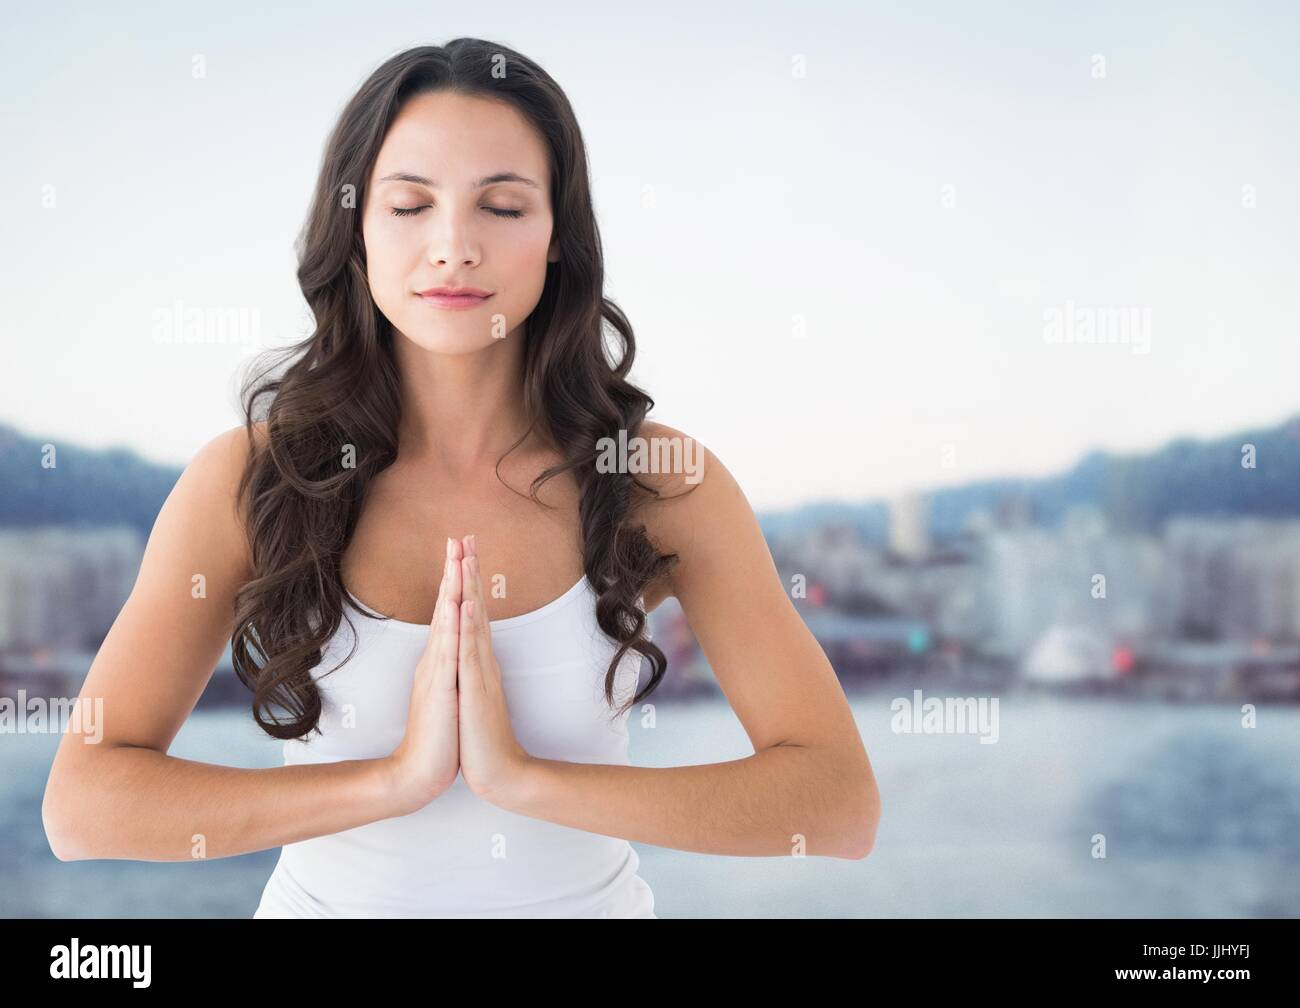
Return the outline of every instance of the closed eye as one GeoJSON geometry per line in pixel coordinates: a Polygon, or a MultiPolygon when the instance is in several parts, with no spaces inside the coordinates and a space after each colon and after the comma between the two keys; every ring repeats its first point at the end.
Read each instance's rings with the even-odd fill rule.
{"type": "MultiPolygon", "coordinates": [[[[482,207],[486,210],[500,217],[514,218],[523,217],[524,211],[489,207],[482,207]]],[[[391,209],[392,214],[396,216],[405,216],[418,214],[428,207],[426,205],[417,207],[405,208],[395,207],[391,209]]]]}

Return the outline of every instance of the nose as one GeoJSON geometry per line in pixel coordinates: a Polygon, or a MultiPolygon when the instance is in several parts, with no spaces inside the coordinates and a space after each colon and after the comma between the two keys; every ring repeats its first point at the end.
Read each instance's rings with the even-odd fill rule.
{"type": "Polygon", "coordinates": [[[441,255],[430,255],[430,262],[436,266],[446,266],[452,263],[456,263],[460,265],[472,266],[477,264],[477,256],[464,256],[460,257],[441,255]]]}
{"type": "Polygon", "coordinates": [[[473,232],[472,226],[462,215],[449,210],[439,218],[435,217],[435,222],[429,242],[428,255],[430,263],[436,266],[458,265],[469,266],[476,265],[481,257],[477,239],[473,232]]]}

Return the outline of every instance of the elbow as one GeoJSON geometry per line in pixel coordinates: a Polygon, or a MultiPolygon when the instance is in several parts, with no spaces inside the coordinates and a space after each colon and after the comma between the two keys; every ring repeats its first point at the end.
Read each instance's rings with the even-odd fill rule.
{"type": "Polygon", "coordinates": [[[849,860],[863,860],[873,851],[881,812],[881,803],[878,789],[872,781],[865,797],[860,796],[856,805],[860,810],[853,818],[851,825],[846,832],[846,838],[842,857],[849,860]]]}
{"type": "Polygon", "coordinates": [[[48,845],[55,858],[63,862],[82,860],[85,856],[77,847],[74,834],[66,814],[61,811],[62,806],[53,799],[51,789],[47,787],[41,810],[42,823],[48,845]]]}

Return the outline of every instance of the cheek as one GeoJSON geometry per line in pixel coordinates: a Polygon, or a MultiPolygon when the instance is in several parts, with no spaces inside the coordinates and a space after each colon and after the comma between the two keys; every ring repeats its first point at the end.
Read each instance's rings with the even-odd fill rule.
{"type": "Polygon", "coordinates": [[[363,226],[363,242],[366,254],[367,277],[376,295],[404,285],[406,268],[412,253],[410,238],[404,238],[401,232],[388,227],[384,221],[366,222],[363,226]]]}
{"type": "Polygon", "coordinates": [[[516,234],[513,240],[503,245],[500,251],[503,261],[508,262],[511,274],[518,277],[528,277],[535,278],[539,284],[544,280],[547,264],[547,257],[551,235],[550,225],[540,225],[532,228],[521,229],[522,233],[516,234]]]}

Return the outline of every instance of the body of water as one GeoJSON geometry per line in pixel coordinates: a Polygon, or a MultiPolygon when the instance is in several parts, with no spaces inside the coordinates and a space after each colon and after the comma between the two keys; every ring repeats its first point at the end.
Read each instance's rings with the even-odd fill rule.
{"type": "MultiPolygon", "coordinates": [[[[1177,917],[1300,916],[1300,708],[1260,707],[1257,728],[1243,728],[1239,706],[1015,694],[999,697],[996,744],[983,743],[975,733],[896,733],[890,704],[897,696],[912,699],[911,685],[853,695],[853,708],[881,787],[884,813],[874,852],[861,862],[814,857],[726,857],[636,845],[660,917],[1177,917]]],[[[60,862],[50,853],[40,821],[41,798],[58,735],[0,736],[0,915],[8,917],[251,917],[279,850],[201,862],[163,863],[116,861],[60,862]]],[[[742,727],[723,698],[657,704],[653,728],[631,719],[633,762],[649,767],[741,759],[752,752],[742,727]]],[[[248,767],[280,765],[280,743],[261,734],[244,711],[195,711],[170,752],[184,758],[248,767]]]]}

